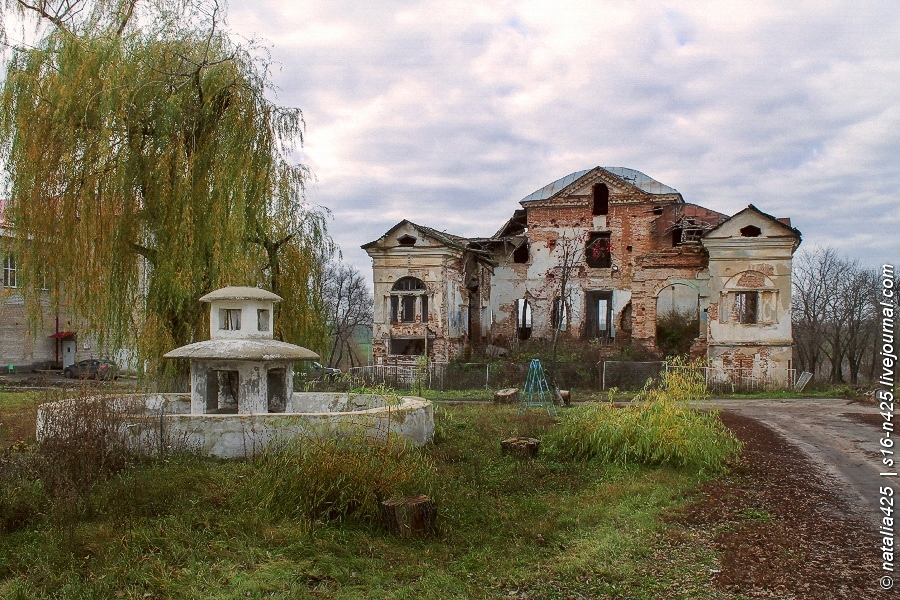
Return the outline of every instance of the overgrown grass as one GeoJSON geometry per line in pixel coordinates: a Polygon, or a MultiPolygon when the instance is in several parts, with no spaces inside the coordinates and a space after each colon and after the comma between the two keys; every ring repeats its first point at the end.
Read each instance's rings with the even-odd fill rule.
{"type": "MultiPolygon", "coordinates": [[[[514,436],[546,437],[559,425],[540,410],[517,416],[515,406],[464,404],[437,406],[435,444],[421,449],[349,439],[290,445],[256,459],[223,461],[180,453],[141,459],[103,477],[78,492],[92,510],[63,512],[38,477],[24,478],[36,487],[22,491],[36,510],[0,539],[0,598],[414,598],[581,597],[660,598],[676,584],[690,598],[718,597],[707,585],[714,557],[702,544],[658,555],[664,529],[659,514],[683,503],[702,478],[686,471],[633,464],[572,461],[544,455],[532,461],[500,455],[499,440],[514,436]],[[423,540],[402,540],[383,532],[371,517],[378,498],[395,493],[428,493],[438,506],[438,536],[423,540]]],[[[8,450],[0,467],[11,478],[25,477],[6,470],[12,457],[26,461],[38,451],[8,450]]]]}
{"type": "Polygon", "coordinates": [[[288,442],[279,448],[258,456],[251,461],[251,469],[236,498],[240,505],[284,519],[352,520],[369,523],[376,523],[380,502],[392,497],[428,492],[430,475],[434,469],[427,455],[411,447],[405,440],[391,436],[387,441],[375,440],[350,432],[347,436],[326,438],[311,437],[288,442]]]}
{"type": "Polygon", "coordinates": [[[659,381],[647,385],[629,406],[618,408],[610,402],[593,402],[582,404],[565,413],[561,426],[549,436],[550,451],[562,459],[589,460],[627,464],[665,465],[702,472],[722,472],[728,463],[740,454],[741,444],[722,424],[715,409],[704,412],[691,408],[688,403],[706,399],[706,389],[701,372],[687,368],[670,370],[662,373],[659,381]]]}

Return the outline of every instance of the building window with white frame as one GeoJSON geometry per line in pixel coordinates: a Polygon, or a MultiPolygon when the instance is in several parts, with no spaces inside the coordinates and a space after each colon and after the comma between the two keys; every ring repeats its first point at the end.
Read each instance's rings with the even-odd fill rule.
{"type": "Polygon", "coordinates": [[[17,269],[14,256],[10,254],[6,256],[4,263],[3,278],[3,288],[17,288],[17,269]]]}

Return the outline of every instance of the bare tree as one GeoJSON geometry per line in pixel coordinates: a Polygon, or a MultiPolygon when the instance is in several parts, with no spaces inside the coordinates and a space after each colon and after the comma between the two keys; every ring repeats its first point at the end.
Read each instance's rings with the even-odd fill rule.
{"type": "Polygon", "coordinates": [[[358,335],[371,328],[373,321],[373,299],[364,279],[356,268],[348,265],[332,263],[326,268],[324,287],[324,294],[327,307],[327,321],[329,329],[329,366],[335,366],[347,362],[351,366],[361,365],[366,358],[361,355],[357,339],[358,335]]]}
{"type": "Polygon", "coordinates": [[[811,251],[800,253],[795,260],[793,275],[792,322],[794,341],[799,367],[815,374],[825,369],[827,362],[829,380],[833,383],[843,383],[846,365],[851,383],[859,383],[859,374],[870,353],[876,330],[876,308],[874,295],[877,283],[877,274],[872,270],[861,267],[857,262],[839,257],[834,248],[816,248],[811,251]]]}
{"type": "Polygon", "coordinates": [[[557,377],[557,365],[558,347],[561,331],[569,326],[569,318],[571,302],[571,281],[573,273],[583,262],[584,251],[583,246],[584,238],[573,233],[569,234],[565,233],[557,240],[554,250],[558,258],[557,264],[549,269],[545,275],[552,291],[551,320],[553,327],[551,362],[549,372],[554,386],[558,391],[559,387],[557,377]]]}

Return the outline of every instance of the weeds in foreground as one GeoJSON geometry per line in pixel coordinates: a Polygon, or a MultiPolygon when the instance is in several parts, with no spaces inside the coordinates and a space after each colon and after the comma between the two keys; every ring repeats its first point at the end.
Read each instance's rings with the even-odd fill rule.
{"type": "Polygon", "coordinates": [[[321,438],[310,436],[289,441],[279,448],[263,453],[251,460],[248,478],[238,493],[238,503],[280,518],[373,522],[378,516],[379,503],[392,496],[427,492],[433,467],[427,456],[393,434],[386,441],[373,439],[362,434],[351,434],[346,436],[321,438]]]}
{"type": "Polygon", "coordinates": [[[682,365],[663,373],[659,382],[648,384],[627,407],[617,408],[610,402],[592,402],[583,404],[564,413],[561,425],[548,436],[549,451],[561,459],[590,460],[628,464],[665,465],[704,472],[723,472],[730,461],[740,456],[741,444],[722,423],[716,410],[701,412],[690,407],[688,403],[706,398],[706,390],[702,374],[698,371],[682,365]]]}

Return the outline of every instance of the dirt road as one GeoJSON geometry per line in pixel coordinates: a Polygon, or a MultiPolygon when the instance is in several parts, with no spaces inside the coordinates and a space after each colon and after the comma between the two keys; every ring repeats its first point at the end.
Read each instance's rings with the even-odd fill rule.
{"type": "Polygon", "coordinates": [[[712,402],[721,409],[751,418],[765,424],[808,455],[811,463],[828,482],[834,484],[834,491],[844,499],[855,517],[863,517],[873,523],[880,521],[882,514],[879,509],[879,486],[892,485],[896,492],[900,492],[900,478],[880,476],[881,472],[900,472],[900,440],[897,449],[897,467],[890,468],[883,466],[880,442],[882,418],[876,406],[852,403],[844,399],[738,400],[716,400],[712,402]]]}

